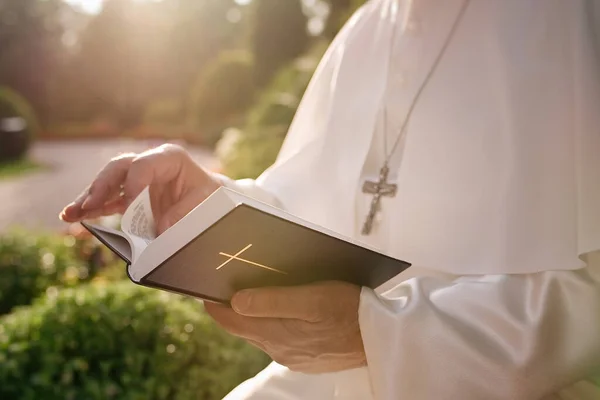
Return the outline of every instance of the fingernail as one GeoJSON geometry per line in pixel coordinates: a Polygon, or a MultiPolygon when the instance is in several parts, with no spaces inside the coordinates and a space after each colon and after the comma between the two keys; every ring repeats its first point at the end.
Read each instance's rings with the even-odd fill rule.
{"type": "Polygon", "coordinates": [[[248,311],[250,309],[251,301],[251,294],[247,291],[240,291],[233,296],[232,303],[232,307],[236,312],[241,313],[248,311]]]}
{"type": "Polygon", "coordinates": [[[58,218],[62,221],[64,221],[64,211],[61,211],[58,216],[58,218]]]}

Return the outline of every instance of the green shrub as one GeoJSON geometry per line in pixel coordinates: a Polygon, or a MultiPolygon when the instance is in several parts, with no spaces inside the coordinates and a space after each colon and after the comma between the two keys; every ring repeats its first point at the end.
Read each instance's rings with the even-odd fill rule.
{"type": "Polygon", "coordinates": [[[29,148],[34,136],[38,134],[39,128],[34,112],[27,100],[17,93],[5,87],[0,87],[0,120],[11,118],[20,118],[24,123],[24,128],[17,127],[8,132],[4,132],[0,126],[0,162],[15,160],[24,156],[29,148]]]}
{"type": "Polygon", "coordinates": [[[72,286],[84,281],[92,279],[96,272],[91,265],[86,265],[77,255],[75,251],[76,240],[71,236],[32,235],[26,232],[17,231],[0,236],[0,314],[8,313],[16,306],[29,304],[42,293],[54,287],[72,286]]]}
{"type": "Polygon", "coordinates": [[[223,138],[219,143],[216,149],[216,153],[221,162],[224,173],[233,179],[250,178],[256,178],[269,166],[273,163],[278,153],[287,132],[287,126],[281,126],[268,127],[244,132],[232,129],[225,132],[223,138]]]}
{"type": "Polygon", "coordinates": [[[229,51],[223,53],[206,68],[199,78],[192,91],[191,98],[192,109],[190,111],[194,124],[203,136],[203,141],[210,145],[214,145],[224,129],[239,122],[240,118],[252,103],[255,92],[253,73],[253,62],[250,54],[242,51],[229,51]]]}
{"type": "Polygon", "coordinates": [[[328,44],[320,42],[313,46],[309,53],[280,71],[261,95],[253,108],[248,111],[245,127],[238,131],[231,131],[223,137],[217,148],[217,154],[222,164],[224,173],[233,178],[256,177],[274,162],[296,112],[296,110],[318,63],[328,44]]]}
{"type": "Polygon", "coordinates": [[[38,300],[33,306],[20,309],[0,321],[0,399],[87,399],[143,399],[208,400],[219,399],[235,386],[265,366],[268,360],[262,352],[225,333],[215,326],[197,301],[156,290],[146,289],[127,282],[105,285],[92,284],[62,291],[56,296],[38,300]]]}

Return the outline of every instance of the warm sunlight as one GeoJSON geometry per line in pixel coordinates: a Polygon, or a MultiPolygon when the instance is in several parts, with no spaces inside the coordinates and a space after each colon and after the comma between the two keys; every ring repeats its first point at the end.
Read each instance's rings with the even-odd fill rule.
{"type": "MultiPolygon", "coordinates": [[[[85,12],[91,14],[97,14],[101,11],[102,7],[103,0],[63,0],[67,3],[75,6],[81,8],[85,12]]],[[[158,2],[163,0],[134,0],[137,1],[153,1],[158,2]]],[[[250,0],[241,0],[247,3],[250,0]]]]}
{"type": "Polygon", "coordinates": [[[79,7],[84,11],[91,14],[95,14],[99,13],[102,7],[102,0],[66,0],[64,1],[70,4],[79,7]]]}

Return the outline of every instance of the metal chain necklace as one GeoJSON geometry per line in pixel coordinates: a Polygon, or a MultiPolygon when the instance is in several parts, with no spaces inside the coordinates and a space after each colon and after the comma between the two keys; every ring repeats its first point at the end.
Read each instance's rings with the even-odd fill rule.
{"type": "MultiPolygon", "coordinates": [[[[383,121],[384,153],[385,159],[379,173],[379,177],[378,181],[365,181],[362,189],[363,193],[373,194],[369,212],[362,227],[362,235],[368,235],[371,233],[375,218],[381,207],[381,201],[382,197],[395,197],[398,188],[396,184],[392,184],[388,182],[389,168],[389,163],[399,144],[405,136],[407,127],[418,100],[435,72],[452,40],[471,0],[464,0],[458,15],[441,49],[432,66],[418,90],[408,111],[406,117],[392,146],[391,151],[388,152],[387,123],[387,104],[383,108],[383,121]]],[[[388,77],[392,62],[392,56],[394,52],[396,37],[396,33],[394,28],[392,35],[390,50],[388,60],[388,77]]]]}

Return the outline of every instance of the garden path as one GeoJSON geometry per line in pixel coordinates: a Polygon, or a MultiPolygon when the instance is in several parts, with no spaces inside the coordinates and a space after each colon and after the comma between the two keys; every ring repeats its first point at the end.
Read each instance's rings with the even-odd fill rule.
{"type": "MultiPolygon", "coordinates": [[[[124,140],[85,140],[87,141],[39,142],[34,145],[31,151],[31,158],[47,167],[42,171],[0,181],[0,231],[4,231],[14,226],[24,227],[30,229],[59,230],[67,227],[58,218],[58,214],[64,205],[73,200],[110,158],[120,153],[132,151],[138,152],[158,144],[153,142],[124,140]]],[[[218,162],[210,151],[197,147],[187,146],[193,157],[208,168],[218,168],[218,162]]]]}

